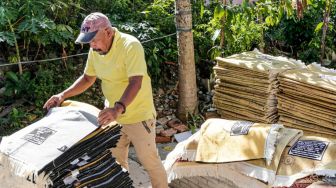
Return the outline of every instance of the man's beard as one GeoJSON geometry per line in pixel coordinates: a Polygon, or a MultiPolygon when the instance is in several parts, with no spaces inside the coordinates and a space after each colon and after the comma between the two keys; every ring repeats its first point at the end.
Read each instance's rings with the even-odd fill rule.
{"type": "Polygon", "coordinates": [[[94,49],[92,50],[100,54],[101,55],[105,55],[109,52],[104,52],[100,49],[94,49]]]}

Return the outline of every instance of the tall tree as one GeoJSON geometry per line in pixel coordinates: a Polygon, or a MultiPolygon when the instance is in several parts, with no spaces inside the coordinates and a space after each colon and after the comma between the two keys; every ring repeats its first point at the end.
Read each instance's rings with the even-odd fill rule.
{"type": "Polygon", "coordinates": [[[196,74],[195,68],[194,49],[192,29],[192,14],[190,0],[176,0],[175,5],[176,20],[177,38],[179,70],[179,99],[177,115],[181,120],[186,120],[189,113],[193,113],[197,112],[197,97],[196,74]]]}

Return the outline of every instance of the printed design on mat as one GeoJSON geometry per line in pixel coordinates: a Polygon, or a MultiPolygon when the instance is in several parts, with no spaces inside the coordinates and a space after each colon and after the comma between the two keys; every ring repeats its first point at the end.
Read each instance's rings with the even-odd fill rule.
{"type": "Polygon", "coordinates": [[[237,122],[233,125],[231,129],[230,136],[247,135],[251,126],[255,123],[247,121],[246,121],[241,121],[237,122]]]}
{"type": "Polygon", "coordinates": [[[57,148],[58,150],[64,153],[68,148],[65,144],[64,146],[63,146],[59,148],[57,148]]]}
{"type": "Polygon", "coordinates": [[[294,156],[296,156],[310,159],[315,160],[322,160],[325,150],[326,150],[329,143],[328,142],[313,140],[299,140],[291,147],[288,154],[294,156]]]}
{"type": "Polygon", "coordinates": [[[27,134],[21,139],[23,139],[35,144],[40,145],[49,137],[57,132],[57,131],[51,129],[46,127],[40,127],[27,134]]]}

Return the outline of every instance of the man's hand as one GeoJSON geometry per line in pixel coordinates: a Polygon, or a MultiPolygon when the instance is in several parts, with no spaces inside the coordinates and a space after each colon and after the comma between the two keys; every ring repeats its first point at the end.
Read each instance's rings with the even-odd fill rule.
{"type": "Polygon", "coordinates": [[[63,93],[58,93],[60,94],[54,95],[44,104],[43,108],[46,108],[48,110],[53,107],[59,106],[64,100],[65,100],[64,95],[63,93]]]}
{"type": "Polygon", "coordinates": [[[115,121],[122,112],[123,110],[123,108],[118,105],[117,105],[112,108],[106,108],[101,111],[98,116],[98,121],[99,125],[103,127],[103,129],[105,125],[107,125],[112,122],[115,121]]]}

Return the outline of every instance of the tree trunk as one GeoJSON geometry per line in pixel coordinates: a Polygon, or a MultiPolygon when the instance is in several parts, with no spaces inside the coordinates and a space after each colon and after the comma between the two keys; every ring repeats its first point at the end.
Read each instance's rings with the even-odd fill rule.
{"type": "Polygon", "coordinates": [[[192,29],[192,16],[190,0],[176,0],[175,5],[176,18],[177,40],[178,51],[179,73],[179,98],[177,116],[183,121],[187,120],[188,113],[193,114],[197,112],[197,92],[195,67],[194,52],[193,38],[192,29]]]}
{"type": "Polygon", "coordinates": [[[328,0],[326,1],[326,5],[323,21],[322,33],[321,46],[320,59],[321,65],[324,65],[323,58],[324,58],[325,48],[325,40],[328,28],[329,22],[329,17],[331,6],[330,0],[329,2],[328,0]]]}
{"type": "MultiPolygon", "coordinates": [[[[224,15],[221,19],[220,24],[221,22],[221,26],[220,41],[220,49],[222,50],[224,48],[225,40],[225,26],[226,18],[226,14],[224,14],[224,15]]],[[[225,11],[227,2],[226,0],[223,0],[223,3],[222,1],[224,8],[225,11]]]]}

